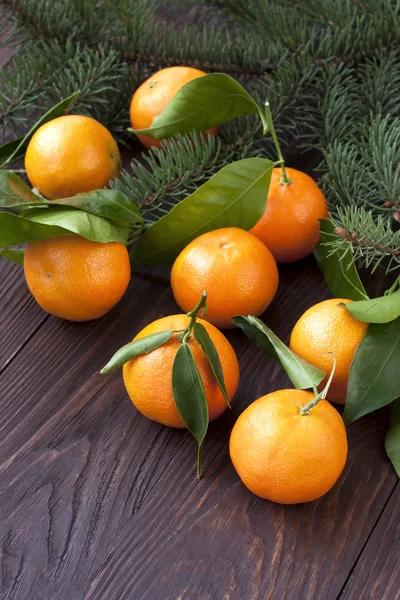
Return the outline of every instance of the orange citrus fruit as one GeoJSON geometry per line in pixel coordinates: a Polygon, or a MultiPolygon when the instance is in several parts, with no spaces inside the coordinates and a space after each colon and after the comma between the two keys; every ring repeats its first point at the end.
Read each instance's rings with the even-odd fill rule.
{"type": "Polygon", "coordinates": [[[252,315],[257,316],[264,312],[271,302],[278,288],[278,270],[273,256],[263,243],[250,233],[239,228],[229,227],[208,232],[193,240],[177,257],[172,268],[171,277],[172,290],[176,301],[183,311],[188,312],[196,303],[203,290],[207,291],[208,312],[203,317],[218,327],[225,328],[235,327],[231,320],[234,315],[252,315]]]}
{"type": "Polygon", "coordinates": [[[260,220],[250,231],[264,243],[272,253],[278,263],[284,263],[296,261],[312,253],[319,239],[319,224],[318,219],[328,217],[328,210],[325,198],[318,186],[309,175],[295,169],[287,168],[286,172],[291,182],[288,186],[281,183],[282,172],[280,168],[273,169],[267,203],[264,214],[260,220]]]}
{"type": "Polygon", "coordinates": [[[49,199],[61,199],[108,186],[109,181],[119,175],[121,170],[121,160],[117,143],[108,130],[99,122],[89,117],[77,115],[67,115],[55,119],[41,126],[35,133],[29,143],[25,158],[25,166],[30,183],[38,189],[40,193],[49,199]]]}
{"type": "MultiPolygon", "coordinates": [[[[130,109],[130,118],[133,129],[145,129],[150,128],[154,119],[159,115],[172,100],[176,94],[184,85],[193,80],[206,75],[203,71],[191,67],[179,66],[174,66],[163,69],[157,72],[145,81],[135,92],[132,98],[130,109]]],[[[137,135],[139,139],[146,148],[162,146],[162,140],[158,140],[149,136],[137,135]]],[[[219,127],[214,127],[204,132],[212,134],[218,131],[219,127]]]]}
{"type": "Polygon", "coordinates": [[[300,408],[310,402],[315,396],[311,392],[291,389],[275,391],[256,400],[240,415],[233,428],[230,440],[230,453],[233,464],[243,483],[255,494],[272,501],[284,504],[294,504],[315,500],[329,491],[338,479],[345,465],[348,450],[346,430],[341,416],[330,403],[323,399],[305,415],[300,414],[300,408]]]}
{"type": "MultiPolygon", "coordinates": [[[[328,400],[339,403],[345,403],[347,392],[347,387],[350,367],[355,353],[367,330],[367,323],[356,320],[343,304],[348,304],[352,300],[334,298],[319,303],[311,307],[302,315],[293,328],[290,340],[290,348],[303,359],[329,374],[333,365],[333,353],[336,358],[336,367],[332,382],[327,395],[328,400]]],[[[321,386],[325,385],[328,374],[321,386]]]]}
{"type": "MultiPolygon", "coordinates": [[[[185,425],[176,407],[172,389],[172,368],[176,353],[181,344],[178,338],[179,334],[175,333],[170,340],[160,347],[146,354],[139,355],[123,365],[123,379],[129,396],[136,408],[144,415],[150,419],[171,427],[184,428],[185,425]]],[[[210,420],[217,418],[226,410],[227,404],[217,383],[206,356],[201,347],[191,336],[188,343],[191,349],[203,383],[208,406],[210,420]]],[[[197,322],[204,325],[217,350],[221,364],[228,397],[230,402],[237,390],[239,379],[239,366],[234,350],[224,335],[210,323],[198,318],[197,322]]],[[[168,330],[181,330],[186,328],[191,320],[185,315],[179,314],[165,317],[157,320],[145,327],[134,339],[138,339],[157,332],[168,330]]]]}
{"type": "Polygon", "coordinates": [[[49,313],[58,317],[72,321],[86,321],[98,318],[108,312],[122,297],[128,286],[131,272],[128,251],[122,243],[101,243],[90,241],[76,235],[68,235],[56,238],[30,242],[27,246],[24,259],[24,268],[26,280],[30,291],[40,306],[49,313]]]}

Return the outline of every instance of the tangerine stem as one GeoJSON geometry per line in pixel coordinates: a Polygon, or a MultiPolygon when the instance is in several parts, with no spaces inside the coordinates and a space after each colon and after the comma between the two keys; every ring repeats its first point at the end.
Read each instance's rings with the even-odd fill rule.
{"type": "MultiPolygon", "coordinates": [[[[316,397],[307,404],[305,406],[301,407],[299,412],[303,416],[307,416],[310,410],[314,407],[323,399],[325,399],[330,387],[334,374],[336,367],[336,359],[335,355],[331,352],[327,354],[333,354],[333,366],[330,375],[326,384],[324,388],[320,393],[316,395],[316,397]]],[[[315,394],[315,389],[314,392],[315,394]]]]}
{"type": "Polygon", "coordinates": [[[199,300],[195,308],[191,311],[186,314],[191,319],[187,327],[184,331],[182,338],[182,343],[187,343],[192,331],[196,321],[197,316],[200,310],[203,309],[202,316],[204,315],[207,310],[207,305],[206,303],[207,295],[206,291],[203,291],[199,300]]]}
{"type": "MultiPolygon", "coordinates": [[[[266,121],[268,125],[269,130],[273,139],[280,165],[281,165],[282,175],[280,182],[283,185],[289,185],[293,182],[289,178],[287,174],[285,166],[285,162],[281,151],[279,143],[274,126],[270,106],[268,100],[265,103],[265,111],[266,121]]],[[[265,132],[265,126],[264,129],[265,132]]]]}

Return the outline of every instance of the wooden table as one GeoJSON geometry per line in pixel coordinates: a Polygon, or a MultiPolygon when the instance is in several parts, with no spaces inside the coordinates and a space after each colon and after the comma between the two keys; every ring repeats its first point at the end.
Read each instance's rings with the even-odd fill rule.
{"type": "MultiPolygon", "coordinates": [[[[195,479],[196,444],[185,431],[167,429],[140,416],[126,395],[120,371],[104,378],[99,372],[112,353],[152,320],[178,311],[170,290],[168,269],[136,270],[124,299],[104,318],[85,324],[72,324],[44,314],[29,294],[21,268],[0,259],[0,375],[0,513],[1,572],[0,597],[9,600],[378,600],[400,599],[400,545],[399,536],[400,484],[384,452],[383,442],[389,415],[384,409],[348,427],[349,459],[343,475],[332,491],[320,500],[306,505],[282,506],[258,499],[241,484],[228,457],[228,440],[233,423],[245,406],[261,395],[290,384],[281,369],[238,330],[227,334],[239,356],[242,380],[231,410],[210,426],[205,451],[202,482],[195,479]]],[[[331,296],[312,257],[296,264],[280,268],[280,285],[275,301],[263,317],[270,327],[287,342],[293,324],[308,306],[331,296]]]]}

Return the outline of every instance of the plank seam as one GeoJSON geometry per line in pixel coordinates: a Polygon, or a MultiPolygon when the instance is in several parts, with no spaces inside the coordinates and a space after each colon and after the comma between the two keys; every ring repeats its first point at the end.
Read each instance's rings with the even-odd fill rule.
{"type": "Polygon", "coordinates": [[[34,328],[18,349],[14,352],[0,369],[0,375],[2,375],[6,370],[14,361],[20,353],[29,342],[36,334],[41,328],[51,315],[47,314],[42,319],[35,329],[34,328]]]}
{"type": "Polygon", "coordinates": [[[368,544],[380,521],[385,510],[397,488],[400,482],[397,480],[383,507],[368,536],[357,557],[347,577],[340,590],[336,600],[340,600],[343,598],[351,578],[362,557],[363,554],[368,544]]]}

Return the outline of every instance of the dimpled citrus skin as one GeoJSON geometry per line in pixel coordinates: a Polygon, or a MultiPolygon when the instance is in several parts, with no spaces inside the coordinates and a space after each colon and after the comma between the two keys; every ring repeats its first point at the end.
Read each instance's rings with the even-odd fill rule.
{"type": "Polygon", "coordinates": [[[232,430],[230,441],[230,454],[235,469],[245,485],[254,493],[263,498],[283,504],[293,504],[315,500],[329,491],[335,483],[343,470],[347,456],[347,438],[345,426],[341,417],[334,407],[324,400],[310,410],[308,415],[301,415],[299,410],[315,397],[311,392],[291,389],[276,391],[260,398],[250,405],[239,417],[232,430]]]}
{"type": "Polygon", "coordinates": [[[328,210],[325,198],[318,186],[308,175],[295,169],[287,168],[287,175],[292,182],[289,186],[280,184],[282,173],[280,168],[273,169],[266,208],[264,214],[260,220],[250,231],[264,243],[272,253],[278,263],[284,263],[296,261],[312,253],[319,238],[319,224],[318,219],[328,217],[328,210]]]}
{"type": "Polygon", "coordinates": [[[264,312],[271,302],[278,287],[278,270],[272,254],[256,237],[241,229],[231,227],[216,230],[206,233],[192,241],[180,254],[175,261],[171,274],[171,283],[174,297],[181,309],[187,312],[195,305],[203,290],[207,292],[208,311],[204,318],[220,328],[230,328],[235,327],[231,320],[234,315],[252,315],[257,316],[264,312]]]}
{"type": "MultiPolygon", "coordinates": [[[[364,337],[367,330],[367,324],[355,319],[343,304],[348,304],[352,300],[336,298],[324,301],[311,307],[302,315],[293,328],[290,340],[290,348],[305,360],[329,374],[333,365],[333,356],[329,352],[335,353],[336,361],[336,367],[333,379],[327,395],[328,400],[339,403],[345,403],[347,392],[347,387],[350,367],[356,350],[364,337]]],[[[320,386],[321,390],[327,380],[328,374],[320,386]]]]}
{"type": "Polygon", "coordinates": [[[98,318],[108,312],[122,297],[128,286],[131,273],[129,257],[126,247],[120,243],[101,243],[89,241],[75,234],[62,237],[31,242],[27,246],[24,259],[24,268],[26,280],[31,293],[42,308],[52,315],[71,321],[86,321],[98,318]]]}
{"type": "MultiPolygon", "coordinates": [[[[179,90],[187,83],[195,79],[207,75],[202,71],[191,67],[179,66],[174,66],[163,69],[157,72],[145,81],[135,92],[132,98],[130,109],[130,118],[133,129],[146,129],[150,127],[153,121],[164,109],[171,101],[179,90]]],[[[162,145],[162,140],[158,140],[149,136],[138,135],[137,137],[145,147],[149,148],[154,146],[160,148],[162,145]]],[[[205,132],[212,134],[217,132],[220,127],[213,127],[205,132]]]]}
{"type": "MultiPolygon", "coordinates": [[[[171,427],[185,428],[185,425],[176,408],[172,390],[172,368],[176,353],[181,344],[177,339],[179,334],[174,334],[170,340],[160,347],[146,354],[140,355],[131,360],[123,366],[123,377],[126,389],[132,402],[141,413],[150,419],[171,427]]],[[[220,390],[213,374],[207,358],[200,346],[191,336],[189,343],[204,386],[208,407],[210,420],[217,418],[226,410],[227,404],[220,390]]],[[[229,400],[231,401],[235,394],[239,383],[239,366],[235,352],[225,336],[212,325],[201,319],[197,319],[206,329],[215,345],[220,359],[229,400]]],[[[134,339],[138,339],[153,333],[170,329],[177,330],[185,329],[190,320],[186,315],[179,314],[165,317],[157,320],[145,327],[134,339]]]]}
{"type": "Polygon", "coordinates": [[[49,199],[61,199],[108,186],[109,181],[119,175],[121,170],[121,160],[119,150],[116,142],[108,130],[99,122],[89,117],[77,115],[67,115],[55,119],[41,126],[32,137],[27,149],[25,159],[25,166],[30,183],[38,189],[40,193],[49,199]]]}

